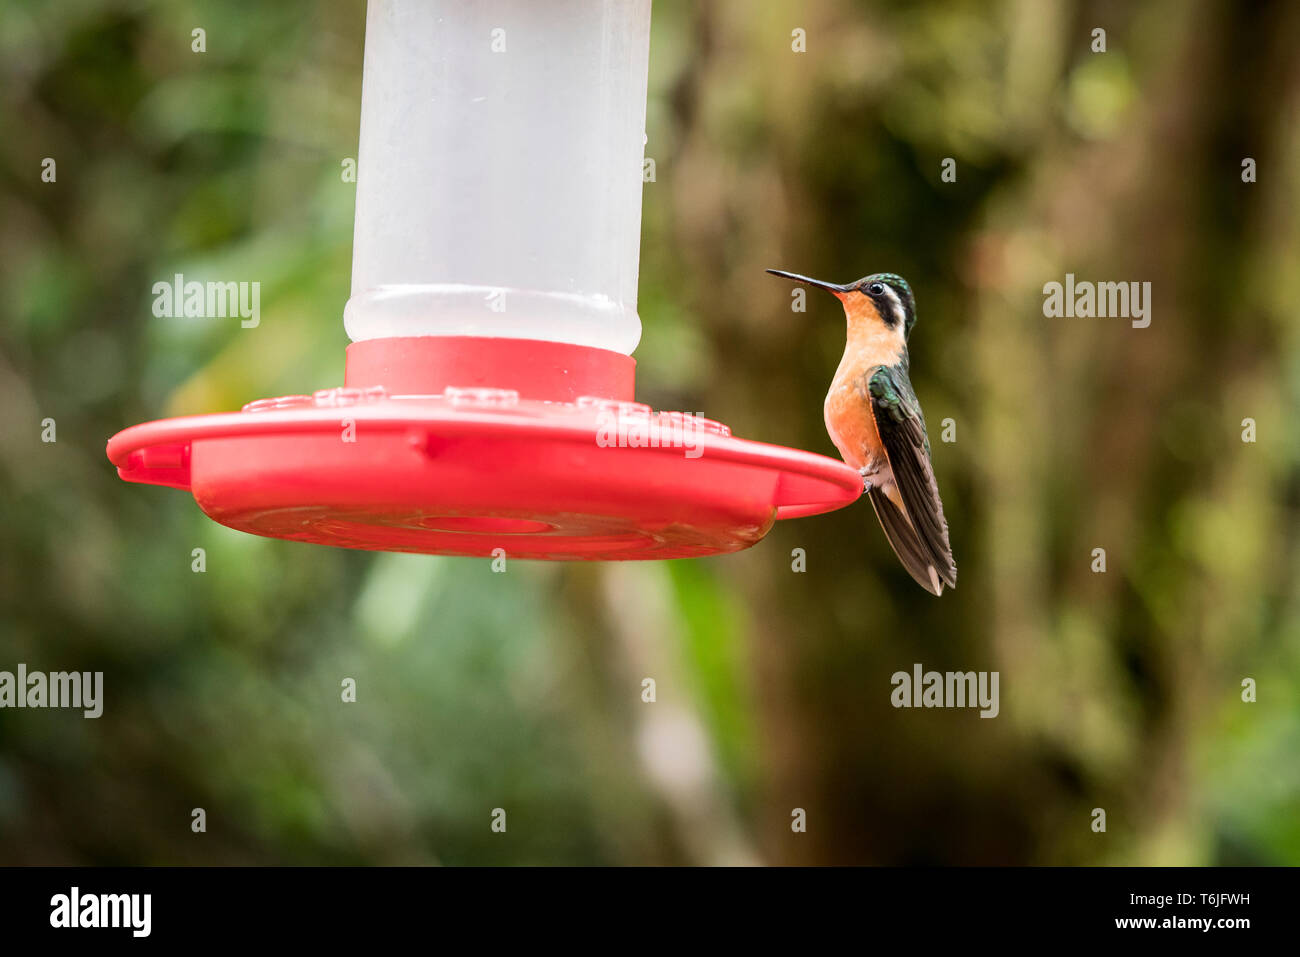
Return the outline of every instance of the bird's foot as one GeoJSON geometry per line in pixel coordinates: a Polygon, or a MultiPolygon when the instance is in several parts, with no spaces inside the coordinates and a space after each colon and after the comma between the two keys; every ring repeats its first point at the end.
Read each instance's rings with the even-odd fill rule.
{"type": "Polygon", "coordinates": [[[868,469],[864,467],[858,471],[863,478],[864,490],[864,494],[869,493],[874,486],[871,477],[874,473],[868,471],[868,469]]]}

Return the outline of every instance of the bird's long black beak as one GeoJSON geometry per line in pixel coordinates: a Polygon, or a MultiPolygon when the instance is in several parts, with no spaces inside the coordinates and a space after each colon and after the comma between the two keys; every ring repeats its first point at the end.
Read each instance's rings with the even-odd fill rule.
{"type": "Polygon", "coordinates": [[[767,273],[801,283],[824,289],[837,294],[845,293],[849,291],[848,287],[819,280],[798,274],[774,269],[766,269],[767,273]]]}

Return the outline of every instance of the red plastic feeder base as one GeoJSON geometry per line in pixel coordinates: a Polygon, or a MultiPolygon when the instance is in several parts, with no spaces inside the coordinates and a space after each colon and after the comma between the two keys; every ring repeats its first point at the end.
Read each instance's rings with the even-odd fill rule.
{"type": "Polygon", "coordinates": [[[351,548],[468,556],[576,560],[670,559],[734,552],[759,542],[776,520],[822,513],[852,503],[862,492],[861,476],[849,466],[825,456],[734,438],[725,425],[684,413],[658,413],[633,401],[634,361],[621,353],[553,342],[459,337],[366,340],[349,346],[344,388],[249,403],[241,412],[174,418],[130,427],[110,439],[106,452],[124,480],[188,489],[207,516],[234,529],[266,536],[351,548]]]}

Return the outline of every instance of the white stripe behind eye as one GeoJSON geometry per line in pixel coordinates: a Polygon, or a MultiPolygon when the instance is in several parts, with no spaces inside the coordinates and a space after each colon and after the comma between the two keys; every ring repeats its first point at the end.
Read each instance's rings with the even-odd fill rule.
{"type": "Polygon", "coordinates": [[[892,310],[895,318],[896,324],[901,327],[905,318],[905,311],[900,298],[892,286],[884,282],[884,286],[890,300],[892,310]]]}

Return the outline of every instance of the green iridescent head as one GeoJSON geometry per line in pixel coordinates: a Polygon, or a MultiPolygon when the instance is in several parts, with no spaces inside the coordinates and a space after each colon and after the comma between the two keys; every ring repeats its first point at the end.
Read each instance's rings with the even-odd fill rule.
{"type": "Polygon", "coordinates": [[[890,273],[875,273],[849,285],[850,287],[873,299],[883,320],[888,324],[902,323],[905,337],[909,337],[916,320],[915,298],[908,282],[898,274],[890,273]]]}

